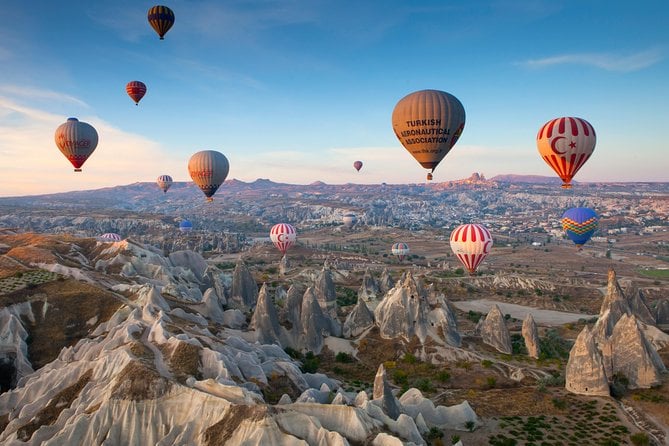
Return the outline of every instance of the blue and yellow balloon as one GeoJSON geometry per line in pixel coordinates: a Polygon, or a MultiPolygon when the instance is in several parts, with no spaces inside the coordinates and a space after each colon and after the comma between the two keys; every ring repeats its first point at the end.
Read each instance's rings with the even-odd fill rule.
{"type": "Polygon", "coordinates": [[[589,208],[579,207],[569,209],[564,213],[561,220],[563,228],[566,234],[576,245],[580,249],[592,236],[597,229],[599,219],[595,211],[589,208]]]}

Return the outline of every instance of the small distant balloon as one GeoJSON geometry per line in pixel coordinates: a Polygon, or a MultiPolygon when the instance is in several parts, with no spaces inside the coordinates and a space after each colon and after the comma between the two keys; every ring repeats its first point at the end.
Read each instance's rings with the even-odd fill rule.
{"type": "Polygon", "coordinates": [[[156,182],[159,188],[165,193],[166,193],[168,189],[172,186],[173,182],[173,180],[171,176],[167,175],[161,175],[157,178],[156,182]]]}
{"type": "Polygon", "coordinates": [[[191,156],[188,165],[188,171],[195,184],[200,188],[207,198],[209,202],[213,201],[213,196],[221,185],[225,180],[229,172],[229,163],[226,157],[220,152],[211,150],[206,150],[198,152],[191,156]]]}
{"type": "Polygon", "coordinates": [[[270,238],[273,243],[280,252],[285,255],[287,250],[295,243],[297,235],[296,230],[292,225],[285,223],[280,223],[273,226],[270,231],[270,238]]]}
{"type": "Polygon", "coordinates": [[[451,249],[468,271],[470,275],[474,275],[479,266],[489,253],[493,244],[493,239],[488,229],[484,226],[480,224],[465,224],[459,226],[452,231],[450,238],[450,243],[451,249]]]}
{"type": "Polygon", "coordinates": [[[393,244],[391,248],[391,253],[396,256],[400,260],[398,261],[403,261],[405,257],[409,254],[410,250],[409,246],[406,243],[402,242],[398,242],[394,244],[393,244]]]}
{"type": "Polygon", "coordinates": [[[592,236],[597,229],[599,219],[595,211],[589,208],[581,207],[568,209],[563,215],[561,221],[564,230],[566,234],[575,244],[580,249],[592,236]]]}
{"type": "Polygon", "coordinates": [[[359,172],[361,169],[363,165],[362,161],[355,161],[353,164],[354,168],[359,172]]]}
{"type": "Polygon", "coordinates": [[[147,18],[152,28],[158,33],[160,40],[164,40],[164,35],[168,32],[175,22],[175,16],[173,11],[168,6],[157,5],[150,8],[147,14],[147,18]]]}
{"type": "Polygon", "coordinates": [[[356,224],[358,220],[356,214],[354,213],[346,213],[343,217],[343,222],[344,226],[350,229],[351,228],[356,224]]]}
{"type": "Polygon", "coordinates": [[[101,241],[106,242],[118,242],[122,240],[122,238],[119,234],[115,233],[105,233],[100,236],[101,241]]]}
{"type": "Polygon", "coordinates": [[[180,224],[179,226],[179,230],[182,232],[188,232],[192,231],[193,227],[192,223],[188,220],[183,220],[180,224]]]}
{"type": "Polygon", "coordinates": [[[461,136],[465,123],[465,111],[461,102],[454,96],[446,92],[435,90],[421,90],[410,94],[401,99],[394,108],[392,115],[392,125],[395,134],[406,150],[425,168],[430,170],[427,176],[428,181],[432,179],[432,172],[449,152],[461,136]]]}
{"type": "Polygon", "coordinates": [[[596,140],[595,130],[590,123],[583,119],[574,117],[561,117],[552,120],[543,125],[539,131],[536,140],[538,151],[544,160],[556,173],[563,181],[562,188],[572,188],[571,180],[578,171],[588,160],[594,151],[596,140]]]}
{"type": "Polygon", "coordinates": [[[82,172],[81,167],[94,151],[98,143],[98,133],[90,124],[79,121],[77,118],[71,117],[56,129],[54,138],[57,146],[63,154],[71,163],[74,167],[74,172],[82,172]]]}
{"type": "Polygon", "coordinates": [[[126,86],[126,92],[135,103],[135,105],[138,105],[139,101],[143,98],[146,92],[146,86],[143,82],[139,81],[130,81],[126,86]]]}

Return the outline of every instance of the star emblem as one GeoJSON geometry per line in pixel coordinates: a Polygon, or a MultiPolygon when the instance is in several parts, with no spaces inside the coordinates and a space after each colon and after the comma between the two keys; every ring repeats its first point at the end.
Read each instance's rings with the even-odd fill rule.
{"type": "Polygon", "coordinates": [[[573,149],[574,148],[576,147],[576,143],[572,141],[569,143],[569,147],[573,149]]]}

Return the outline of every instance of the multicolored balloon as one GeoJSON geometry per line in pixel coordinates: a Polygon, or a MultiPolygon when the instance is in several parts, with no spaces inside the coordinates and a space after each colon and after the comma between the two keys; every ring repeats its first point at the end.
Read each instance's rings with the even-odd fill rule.
{"type": "Polygon", "coordinates": [[[146,86],[143,82],[139,81],[130,81],[126,86],[126,92],[135,103],[138,106],[139,101],[143,98],[146,92],[146,86]]]}
{"type": "Polygon", "coordinates": [[[175,20],[175,16],[173,11],[168,6],[157,5],[150,8],[147,14],[148,21],[153,29],[158,33],[160,40],[164,40],[164,36],[174,24],[175,20]]]}
{"type": "Polygon", "coordinates": [[[115,233],[103,233],[99,238],[104,242],[118,242],[122,240],[122,238],[119,234],[115,233]]]}
{"type": "Polygon", "coordinates": [[[354,168],[359,172],[363,165],[362,161],[355,161],[353,164],[354,168]]]}
{"type": "Polygon", "coordinates": [[[270,231],[270,238],[273,243],[280,252],[285,255],[287,250],[295,243],[297,235],[295,229],[292,225],[285,223],[280,223],[273,226],[270,231]]]}
{"type": "Polygon", "coordinates": [[[358,220],[356,214],[354,213],[345,213],[343,217],[343,222],[344,226],[350,229],[351,228],[356,224],[358,220]]]}
{"type": "Polygon", "coordinates": [[[450,243],[451,249],[468,271],[470,275],[476,275],[476,270],[489,253],[493,244],[493,240],[491,234],[487,228],[480,224],[465,224],[459,226],[453,230],[450,236],[450,243]]]}
{"type": "Polygon", "coordinates": [[[79,121],[77,118],[71,117],[57,128],[55,132],[55,143],[63,154],[71,163],[75,167],[74,172],[82,172],[81,167],[94,151],[98,143],[98,133],[90,124],[79,121]]]}
{"type": "Polygon", "coordinates": [[[403,261],[405,257],[409,254],[410,250],[409,246],[405,243],[403,242],[399,242],[394,244],[393,244],[391,248],[391,253],[396,256],[401,261],[403,261]]]}
{"type": "Polygon", "coordinates": [[[191,222],[188,220],[184,220],[180,223],[179,228],[179,230],[182,232],[189,232],[193,230],[193,226],[191,222]]]}
{"type": "Polygon", "coordinates": [[[425,168],[432,170],[428,175],[428,180],[432,180],[432,172],[457,142],[464,128],[465,122],[465,110],[460,101],[454,96],[446,92],[435,90],[422,90],[410,94],[401,99],[395,107],[392,116],[392,126],[397,137],[406,150],[425,168]]]}
{"type": "Polygon", "coordinates": [[[563,214],[561,221],[564,230],[566,234],[576,245],[580,249],[592,236],[598,227],[598,217],[595,211],[589,208],[578,207],[569,209],[563,214]]]}
{"type": "Polygon", "coordinates": [[[168,189],[172,186],[173,182],[173,180],[171,176],[167,175],[162,175],[157,178],[156,182],[160,189],[165,193],[166,193],[168,189]]]}
{"type": "Polygon", "coordinates": [[[539,131],[536,140],[538,151],[544,160],[557,174],[563,181],[562,188],[572,188],[571,181],[573,177],[590,157],[594,150],[596,142],[596,135],[594,129],[590,123],[583,119],[574,117],[561,117],[552,120],[543,125],[539,131]]]}
{"type": "Polygon", "coordinates": [[[207,150],[198,152],[191,156],[188,165],[188,170],[191,177],[195,183],[203,192],[209,202],[213,201],[212,197],[226,178],[229,172],[229,163],[226,157],[220,152],[211,150],[207,150]]]}

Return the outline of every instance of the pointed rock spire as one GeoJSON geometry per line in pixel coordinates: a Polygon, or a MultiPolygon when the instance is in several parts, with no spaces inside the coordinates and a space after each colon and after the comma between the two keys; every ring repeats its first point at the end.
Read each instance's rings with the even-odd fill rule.
{"type": "Polygon", "coordinates": [[[659,300],[656,307],[656,311],[655,316],[657,324],[665,325],[669,324],[669,298],[665,298],[660,300],[659,300]]]}
{"type": "Polygon", "coordinates": [[[525,345],[528,352],[528,356],[537,359],[539,358],[540,349],[539,346],[539,339],[537,327],[534,319],[531,313],[528,313],[522,325],[522,335],[524,339],[525,345]]]}
{"type": "Polygon", "coordinates": [[[400,414],[400,412],[397,401],[394,395],[387,380],[385,368],[383,364],[380,364],[374,380],[373,399],[376,400],[381,399],[381,406],[384,412],[390,417],[396,421],[400,414]]]}
{"type": "Polygon", "coordinates": [[[391,290],[378,305],[374,311],[374,317],[383,338],[389,339],[402,336],[407,339],[417,336],[422,343],[426,340],[429,325],[428,316],[428,304],[422,293],[422,288],[409,272],[403,282],[391,290]]]}
{"type": "Polygon", "coordinates": [[[243,261],[240,256],[237,262],[233,274],[230,298],[228,302],[228,307],[248,311],[256,305],[258,294],[258,288],[255,280],[243,261]]]}
{"type": "Polygon", "coordinates": [[[607,293],[604,298],[600,309],[599,318],[594,327],[594,331],[595,341],[598,343],[602,342],[611,335],[614,327],[623,314],[631,314],[631,310],[623,291],[616,278],[616,272],[611,268],[608,273],[608,278],[607,293]]]}
{"type": "Polygon", "coordinates": [[[343,330],[343,336],[347,338],[356,337],[362,333],[368,328],[374,324],[374,316],[367,306],[364,300],[359,300],[353,309],[348,315],[344,323],[343,330]]]}
{"type": "Polygon", "coordinates": [[[567,390],[573,393],[586,395],[609,396],[610,393],[608,381],[603,364],[601,355],[596,346],[593,334],[586,325],[577,338],[570,352],[565,374],[565,386],[567,390]]]}
{"type": "Polygon", "coordinates": [[[512,354],[512,348],[509,331],[506,326],[505,319],[498,305],[494,305],[489,312],[484,320],[479,323],[478,329],[484,343],[491,346],[502,353],[508,354],[512,354]]]}
{"type": "Polygon", "coordinates": [[[263,283],[259,294],[257,303],[250,324],[250,328],[255,330],[256,340],[263,344],[271,344],[276,343],[280,345],[280,329],[276,309],[268,293],[266,284],[263,283]]]}
{"type": "Polygon", "coordinates": [[[646,301],[644,293],[641,289],[633,289],[628,292],[628,303],[632,313],[636,316],[638,320],[647,324],[652,325],[656,325],[656,318],[650,310],[646,301]]]}
{"type": "Polygon", "coordinates": [[[381,275],[378,283],[379,285],[380,292],[384,294],[394,287],[394,282],[387,268],[384,268],[381,275]]]}
{"type": "Polygon", "coordinates": [[[312,287],[309,287],[305,292],[302,301],[300,325],[302,329],[299,345],[302,350],[311,351],[315,354],[320,353],[324,343],[323,338],[324,334],[328,334],[329,323],[323,314],[312,287]]]}

